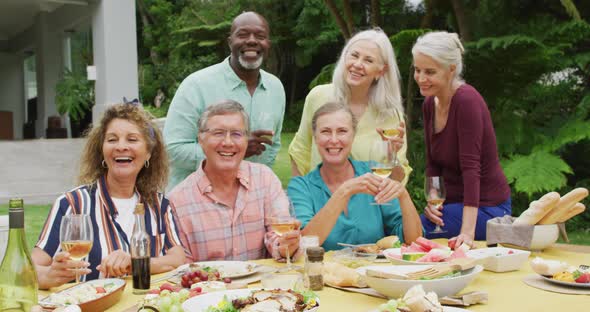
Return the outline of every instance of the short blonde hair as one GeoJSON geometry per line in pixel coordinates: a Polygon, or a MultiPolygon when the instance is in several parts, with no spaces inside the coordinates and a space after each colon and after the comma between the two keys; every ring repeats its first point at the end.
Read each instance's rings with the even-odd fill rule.
{"type": "Polygon", "coordinates": [[[352,112],[349,106],[339,102],[330,101],[326,103],[316,110],[312,118],[312,130],[315,134],[317,127],[317,121],[320,117],[337,112],[342,111],[350,115],[352,124],[352,128],[355,133],[358,121],[352,112]]]}
{"type": "Polygon", "coordinates": [[[353,44],[359,41],[364,40],[375,43],[379,50],[381,59],[387,68],[383,76],[371,85],[369,92],[369,101],[368,105],[379,113],[378,116],[384,120],[394,116],[404,116],[404,111],[401,94],[400,81],[401,80],[394,50],[388,37],[381,29],[377,28],[369,30],[361,31],[354,35],[347,43],[342,51],[334,71],[332,81],[335,87],[335,96],[336,100],[348,105],[351,97],[351,91],[345,79],[346,73],[346,56],[353,44]]]}
{"type": "Polygon", "coordinates": [[[418,38],[412,49],[413,56],[419,53],[430,57],[446,68],[449,68],[451,64],[456,66],[455,74],[452,80],[462,82],[463,62],[462,56],[464,52],[464,48],[457,34],[444,31],[439,31],[437,32],[430,32],[423,35],[418,38]]]}
{"type": "Polygon", "coordinates": [[[153,205],[155,201],[158,191],[163,191],[166,185],[168,177],[168,158],[165,149],[160,131],[151,120],[152,116],[137,104],[132,103],[116,104],[108,107],[98,124],[93,126],[87,136],[87,141],[82,153],[80,168],[79,183],[89,185],[108,173],[108,168],[102,167],[103,155],[103,145],[109,124],[115,119],[120,119],[128,121],[136,125],[139,129],[146,141],[148,151],[151,155],[148,169],[144,166],[139,173],[136,180],[136,187],[139,193],[148,204],[153,205]]]}

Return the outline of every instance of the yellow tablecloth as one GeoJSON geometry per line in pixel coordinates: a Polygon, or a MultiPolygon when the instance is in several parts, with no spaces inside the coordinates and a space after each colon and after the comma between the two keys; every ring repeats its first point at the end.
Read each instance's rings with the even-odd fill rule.
{"type": "MultiPolygon", "coordinates": [[[[586,311],[590,310],[590,296],[584,295],[568,295],[549,292],[531,287],[522,282],[522,278],[533,273],[529,265],[525,264],[520,271],[501,273],[484,271],[462,292],[475,291],[486,291],[489,295],[489,303],[481,305],[476,305],[466,308],[472,311],[586,311]]],[[[320,311],[331,312],[358,311],[365,312],[376,308],[387,300],[361,294],[343,291],[328,287],[326,287],[321,291],[317,292],[321,302],[320,311]]],[[[542,252],[533,253],[530,259],[538,256],[548,259],[562,260],[571,264],[590,264],[590,253],[582,253],[567,251],[556,248],[549,248],[542,252]]],[[[135,311],[131,309],[143,296],[132,295],[131,282],[130,279],[120,302],[107,311],[135,311]]],[[[266,259],[254,261],[266,265],[280,265],[272,260],[266,259]]],[[[258,288],[261,284],[251,284],[250,288],[258,288]]],[[[43,296],[49,292],[41,292],[43,296]]],[[[65,287],[61,287],[52,291],[55,291],[65,287]]]]}

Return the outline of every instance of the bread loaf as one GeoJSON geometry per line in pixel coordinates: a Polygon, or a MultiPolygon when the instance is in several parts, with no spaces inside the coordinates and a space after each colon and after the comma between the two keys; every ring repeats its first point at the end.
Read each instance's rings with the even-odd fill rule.
{"type": "Polygon", "coordinates": [[[560,223],[562,223],[579,214],[583,212],[585,209],[586,208],[584,204],[581,203],[577,203],[572,207],[564,214],[562,216],[557,222],[560,223]]]}
{"type": "Polygon", "coordinates": [[[560,199],[556,206],[539,221],[539,224],[555,224],[565,216],[570,210],[573,207],[581,200],[587,196],[588,196],[588,190],[585,188],[576,188],[565,195],[560,199]]]}
{"type": "Polygon", "coordinates": [[[382,249],[386,249],[393,248],[394,244],[398,242],[399,240],[398,236],[392,235],[393,236],[388,236],[381,239],[376,243],[377,246],[382,249]]]}
{"type": "Polygon", "coordinates": [[[324,263],[323,271],[324,281],[325,284],[342,287],[356,287],[361,288],[368,287],[363,277],[355,270],[345,266],[339,263],[329,261],[324,263]]]}
{"type": "Polygon", "coordinates": [[[540,220],[552,209],[556,206],[560,199],[560,195],[556,192],[550,192],[541,197],[541,198],[530,203],[529,208],[522,213],[513,223],[515,225],[534,225],[540,220]]]}

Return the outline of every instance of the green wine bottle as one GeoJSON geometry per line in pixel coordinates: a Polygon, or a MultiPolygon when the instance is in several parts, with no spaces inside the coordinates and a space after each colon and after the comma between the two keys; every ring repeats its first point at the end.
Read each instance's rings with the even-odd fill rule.
{"type": "Polygon", "coordinates": [[[38,301],[37,293],[38,285],[36,272],[32,263],[29,251],[26,243],[24,229],[24,211],[22,199],[10,199],[9,204],[9,237],[6,252],[0,268],[0,311],[21,311],[26,312],[31,311],[32,306],[36,305],[38,301]]]}

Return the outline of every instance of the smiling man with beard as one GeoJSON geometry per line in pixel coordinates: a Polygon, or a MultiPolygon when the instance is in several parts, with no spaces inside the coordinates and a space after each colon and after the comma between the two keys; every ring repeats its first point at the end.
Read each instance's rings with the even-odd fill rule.
{"type": "Polygon", "coordinates": [[[205,109],[210,105],[224,99],[231,99],[240,103],[251,117],[249,121],[252,128],[248,141],[245,157],[250,161],[272,166],[280,147],[280,137],[285,108],[285,94],[283,86],[278,78],[260,68],[269,51],[271,43],[269,38],[270,30],[265,18],[254,12],[244,12],[236,17],[233,21],[228,39],[231,55],[219,63],[197,71],[188,76],[178,88],[170,106],[164,131],[164,137],[171,164],[171,173],[168,186],[169,190],[182,181],[195,170],[205,155],[196,134],[200,131],[196,122],[205,109]]]}
{"type": "Polygon", "coordinates": [[[181,240],[191,249],[193,261],[218,260],[250,260],[264,258],[270,255],[277,259],[284,257],[288,247],[290,255],[294,255],[299,245],[299,230],[285,233],[280,237],[272,231],[270,223],[273,218],[289,214],[289,201],[281,186],[281,182],[271,169],[266,166],[244,160],[248,143],[248,115],[240,104],[232,100],[224,100],[207,108],[202,114],[198,122],[199,130],[198,138],[206,158],[200,164],[198,169],[177,186],[169,195],[181,224],[181,240]]]}

